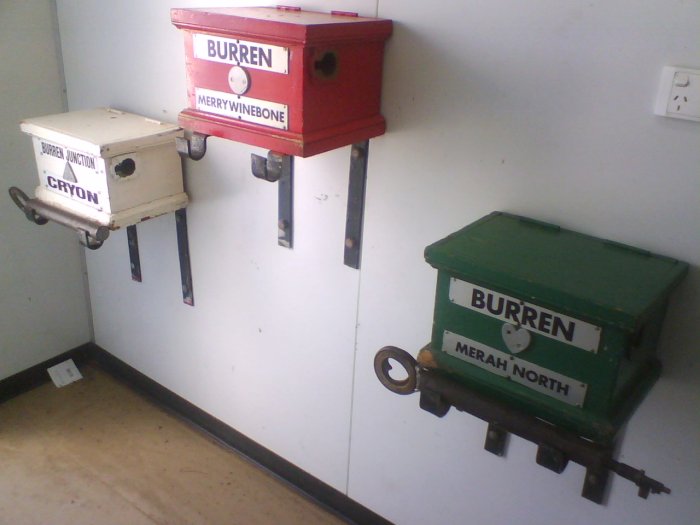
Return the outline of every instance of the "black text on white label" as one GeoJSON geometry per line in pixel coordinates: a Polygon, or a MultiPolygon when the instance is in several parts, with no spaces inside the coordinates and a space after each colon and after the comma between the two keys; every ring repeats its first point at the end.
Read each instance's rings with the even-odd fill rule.
{"type": "Polygon", "coordinates": [[[518,299],[475,285],[471,283],[453,278],[450,284],[449,296],[451,301],[461,306],[498,319],[523,327],[528,330],[591,352],[597,352],[600,339],[600,328],[594,325],[518,299]]]}
{"type": "Polygon", "coordinates": [[[35,147],[42,186],[55,193],[61,194],[73,200],[90,206],[101,210],[100,191],[97,187],[103,181],[98,172],[101,159],[71,149],[66,147],[35,138],[35,147]]]}
{"type": "Polygon", "coordinates": [[[244,121],[268,126],[284,130],[288,129],[288,106],[283,104],[201,88],[195,88],[196,109],[244,121]]]}
{"type": "Polygon", "coordinates": [[[289,57],[288,48],[260,43],[214,36],[206,34],[194,33],[193,38],[193,49],[194,57],[200,59],[278,73],[287,74],[289,57]]]}

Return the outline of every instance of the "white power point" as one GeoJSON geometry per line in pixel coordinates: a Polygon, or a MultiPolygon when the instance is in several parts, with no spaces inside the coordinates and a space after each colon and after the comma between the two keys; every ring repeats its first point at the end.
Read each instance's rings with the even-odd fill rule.
{"type": "Polygon", "coordinates": [[[654,112],[658,115],[669,117],[696,121],[700,122],[700,70],[666,66],[662,72],[660,86],[654,112]]]}

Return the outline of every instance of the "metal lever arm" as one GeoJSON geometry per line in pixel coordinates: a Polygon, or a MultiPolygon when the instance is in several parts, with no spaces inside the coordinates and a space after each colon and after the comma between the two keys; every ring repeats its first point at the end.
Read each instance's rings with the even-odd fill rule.
{"type": "Polygon", "coordinates": [[[109,228],[104,225],[79,216],[57,207],[52,206],[37,199],[29,199],[23,191],[16,187],[11,187],[9,192],[12,199],[30,221],[40,225],[46,224],[50,220],[74,230],[78,233],[79,241],[88,248],[93,250],[99,248],[108,237],[110,232],[109,228]]]}

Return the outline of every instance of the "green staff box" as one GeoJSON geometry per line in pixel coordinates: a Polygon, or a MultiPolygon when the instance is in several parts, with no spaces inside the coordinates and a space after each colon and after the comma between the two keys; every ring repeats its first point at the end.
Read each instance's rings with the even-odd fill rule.
{"type": "Polygon", "coordinates": [[[443,371],[466,385],[522,411],[594,441],[609,444],[661,374],[656,349],[670,294],[688,272],[687,263],[614,242],[603,240],[538,221],[501,212],[495,212],[425,248],[425,260],[438,270],[435,312],[431,343],[419,353],[420,365],[443,371]]]}

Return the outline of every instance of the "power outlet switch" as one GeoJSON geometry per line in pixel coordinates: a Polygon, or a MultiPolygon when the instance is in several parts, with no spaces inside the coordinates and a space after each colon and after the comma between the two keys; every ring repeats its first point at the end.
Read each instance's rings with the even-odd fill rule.
{"type": "Polygon", "coordinates": [[[700,122],[700,70],[675,67],[665,67],[662,72],[660,86],[655,108],[655,114],[663,116],[696,121],[700,122]]]}

